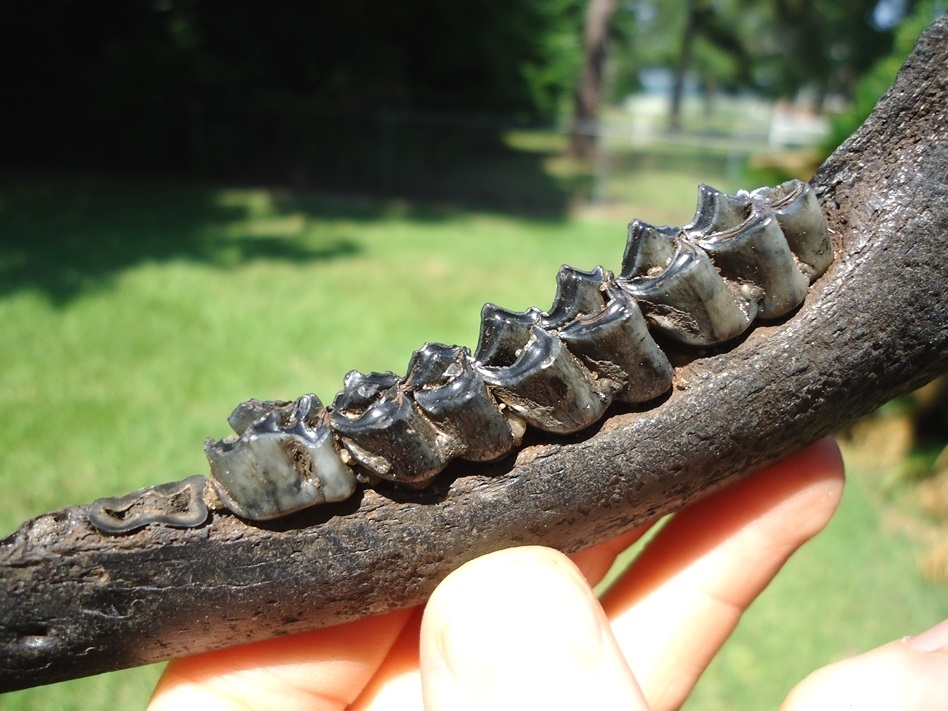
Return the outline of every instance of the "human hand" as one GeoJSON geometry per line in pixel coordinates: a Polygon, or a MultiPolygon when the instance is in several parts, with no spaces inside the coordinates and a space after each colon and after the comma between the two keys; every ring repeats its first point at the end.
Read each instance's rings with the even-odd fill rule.
{"type": "MultiPolygon", "coordinates": [[[[827,439],[779,464],[677,513],[599,603],[589,588],[606,574],[616,556],[647,531],[647,526],[569,558],[541,547],[510,549],[479,558],[456,570],[437,589],[425,609],[404,610],[331,628],[171,662],[159,683],[149,709],[373,709],[429,709],[620,708],[655,711],[680,707],[705,667],[736,625],[741,614],[796,549],[823,528],[837,506],[842,492],[842,463],[835,445],[827,439]]],[[[855,667],[811,676],[788,700],[785,710],[849,707],[820,704],[838,691],[836,677],[853,684],[860,662],[855,667]]],[[[878,669],[889,661],[898,679],[910,671],[896,663],[903,648],[876,658],[866,654],[876,681],[888,678],[878,669]]],[[[934,654],[921,670],[936,681],[948,678],[948,654],[934,654]]],[[[923,706],[878,705],[858,708],[943,708],[929,697],[923,706]]],[[[865,693],[864,683],[851,693],[865,693]]]]}

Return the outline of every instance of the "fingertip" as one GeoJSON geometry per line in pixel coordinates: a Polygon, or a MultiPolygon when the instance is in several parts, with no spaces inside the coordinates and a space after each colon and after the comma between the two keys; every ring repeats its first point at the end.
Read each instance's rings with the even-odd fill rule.
{"type": "Polygon", "coordinates": [[[547,548],[525,547],[497,552],[472,561],[451,574],[437,589],[428,604],[422,626],[421,649],[422,675],[426,709],[483,709],[609,707],[645,708],[643,699],[615,643],[601,607],[579,570],[562,554],[547,548]]]}
{"type": "Polygon", "coordinates": [[[836,440],[829,435],[776,464],[774,468],[782,467],[798,471],[803,475],[808,475],[811,479],[829,482],[835,485],[841,494],[845,478],[845,467],[842,453],[836,440]]]}
{"type": "Polygon", "coordinates": [[[783,498],[773,509],[776,514],[781,507],[798,509],[796,533],[799,545],[813,537],[823,529],[833,516],[842,500],[845,486],[845,467],[839,446],[832,437],[826,437],[776,464],[769,469],[755,476],[750,488],[759,482],[762,487],[772,486],[772,498],[776,501],[783,498]]]}
{"type": "Polygon", "coordinates": [[[176,673],[172,667],[173,661],[162,676],[157,687],[154,691],[147,707],[147,711],[178,711],[182,709],[201,709],[205,711],[236,711],[244,706],[232,699],[222,697],[217,693],[213,692],[205,685],[192,682],[176,673]]]}
{"type": "Polygon", "coordinates": [[[781,707],[781,711],[893,711],[925,711],[948,708],[948,650],[924,651],[912,647],[908,640],[899,640],[858,656],[841,661],[818,670],[799,683],[791,692],[781,707]]]}
{"type": "Polygon", "coordinates": [[[162,674],[149,705],[149,711],[158,711],[197,708],[219,711],[254,708],[279,708],[284,710],[345,707],[360,694],[376,673],[411,617],[413,610],[407,609],[318,630],[296,634],[172,661],[162,674]]]}

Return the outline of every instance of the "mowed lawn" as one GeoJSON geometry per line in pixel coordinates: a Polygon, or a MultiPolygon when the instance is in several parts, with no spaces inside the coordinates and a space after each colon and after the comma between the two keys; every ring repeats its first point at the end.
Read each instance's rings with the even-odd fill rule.
{"type": "MultiPolygon", "coordinates": [[[[683,224],[693,213],[696,183],[709,176],[660,168],[624,178],[629,199],[597,215],[528,218],[493,212],[321,196],[274,189],[237,189],[134,181],[10,182],[0,185],[0,436],[0,536],[37,513],[204,472],[203,438],[227,434],[226,416],[246,397],[287,398],[314,391],[328,404],[349,369],[404,371],[412,351],[428,340],[476,346],[480,307],[487,300],[515,309],[551,304],[558,266],[619,268],[628,218],[683,224]]],[[[856,477],[832,527],[794,560],[745,620],[690,702],[689,709],[774,709],[795,680],[829,661],[922,629],[948,615],[948,590],[921,579],[910,542],[882,530],[876,491],[856,477]]],[[[0,696],[0,709],[106,709],[143,707],[161,668],[154,666],[0,696]]],[[[733,177],[715,181],[724,190],[740,187],[733,177]]]]}

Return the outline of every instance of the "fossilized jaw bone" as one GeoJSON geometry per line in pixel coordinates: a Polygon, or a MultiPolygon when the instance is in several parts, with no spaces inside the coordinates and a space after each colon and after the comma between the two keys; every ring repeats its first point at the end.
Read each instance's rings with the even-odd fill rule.
{"type": "MultiPolygon", "coordinates": [[[[312,394],[291,403],[250,400],[238,406],[229,420],[238,437],[205,443],[213,486],[225,506],[242,517],[260,520],[275,518],[309,506],[345,499],[355,490],[357,478],[390,480],[411,487],[424,487],[454,458],[489,462],[518,447],[526,425],[554,434],[577,432],[601,419],[612,402],[648,403],[671,389],[672,367],[651,334],[656,332],[683,345],[702,348],[722,344],[744,333],[756,318],[781,318],[802,303],[809,284],[827,269],[833,257],[824,218],[808,183],[794,182],[730,196],[701,185],[695,218],[683,228],[655,227],[639,221],[631,223],[619,277],[600,267],[587,272],[564,266],[558,274],[556,295],[549,311],[512,312],[490,304],[484,306],[479,344],[473,356],[463,347],[427,344],[413,354],[405,379],[391,373],[350,373],[328,412],[312,394]]],[[[92,522],[109,533],[109,523],[92,522]]]]}

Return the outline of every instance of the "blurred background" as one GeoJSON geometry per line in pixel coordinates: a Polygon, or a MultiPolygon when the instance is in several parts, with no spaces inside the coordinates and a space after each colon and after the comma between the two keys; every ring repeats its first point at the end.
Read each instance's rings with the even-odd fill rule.
{"type": "MultiPolygon", "coordinates": [[[[427,340],[476,346],[480,307],[486,300],[516,309],[550,304],[559,264],[618,269],[629,219],[681,225],[691,218],[700,181],[728,191],[810,176],[827,155],[857,127],[889,84],[922,29],[947,8],[944,0],[481,0],[275,4],[165,0],[87,3],[47,0],[3,6],[3,108],[0,114],[0,480],[6,492],[0,511],[0,536],[41,512],[203,472],[202,439],[226,435],[226,415],[247,396],[278,400],[316,391],[328,404],[348,369],[405,371],[410,353],[427,340]]],[[[930,626],[948,614],[948,390],[939,381],[840,433],[852,477],[843,505],[827,532],[798,555],[749,613],[686,709],[774,709],[796,681],[818,666],[930,626]]],[[[144,707],[160,665],[0,696],[0,709],[103,709],[144,707]]]]}

